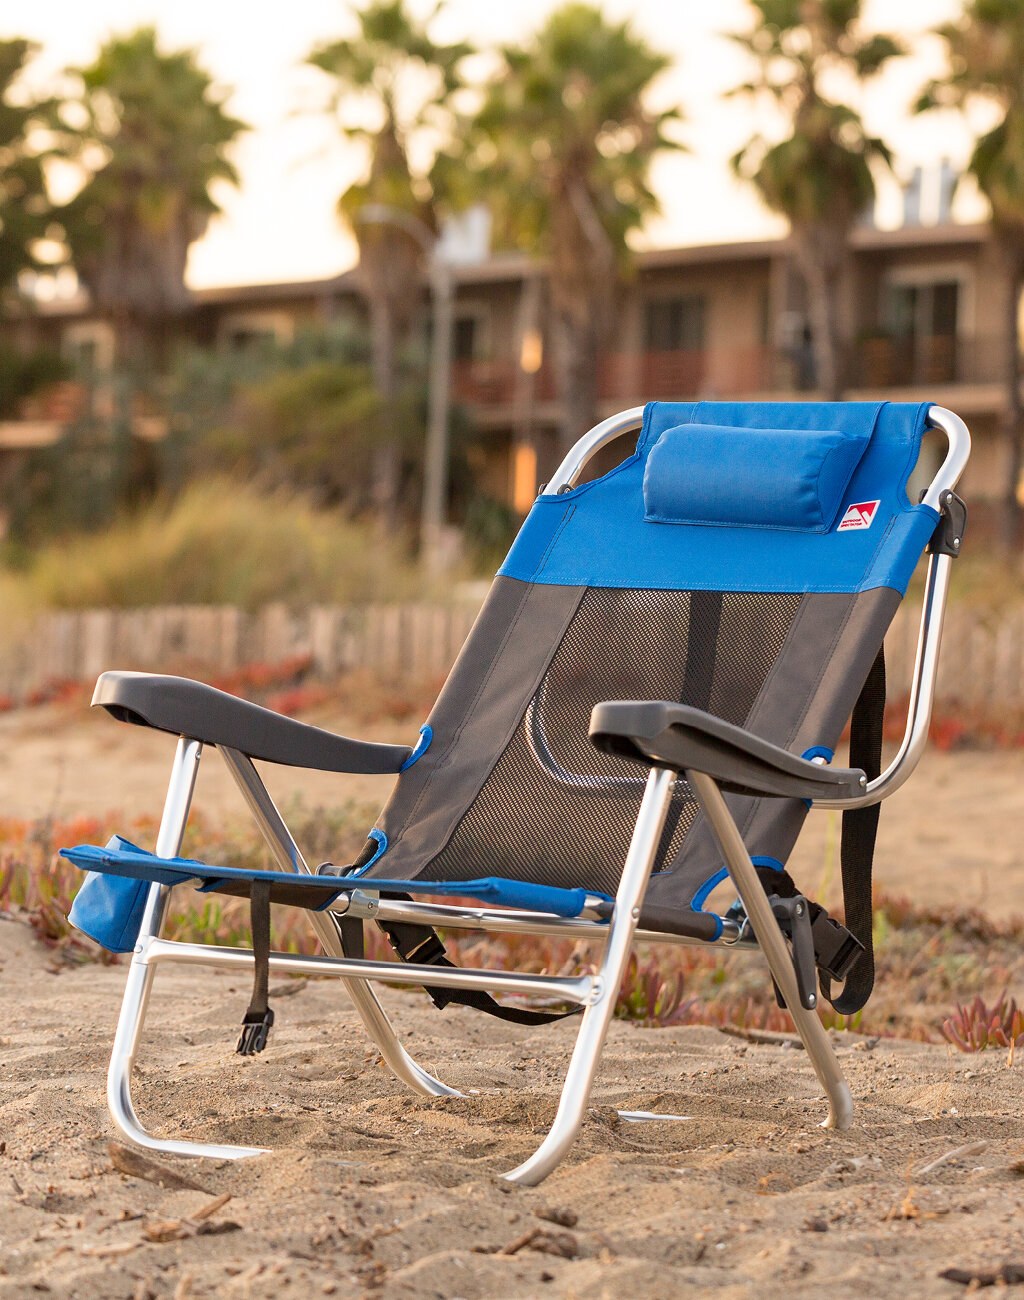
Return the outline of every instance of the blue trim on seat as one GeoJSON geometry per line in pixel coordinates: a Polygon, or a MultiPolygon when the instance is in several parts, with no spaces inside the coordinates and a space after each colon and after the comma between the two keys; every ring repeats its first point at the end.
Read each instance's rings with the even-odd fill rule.
{"type": "MultiPolygon", "coordinates": [[[[727,878],[728,872],[726,868],[722,868],[706,880],[692,897],[690,904],[691,910],[696,913],[704,914],[704,904],[716,886],[727,878]]],[[[723,927],[721,918],[716,914],[712,914],[716,924],[715,933],[713,937],[716,941],[720,937],[723,927]]]]}
{"type": "Polygon", "coordinates": [[[758,855],[760,856],[753,856],[751,860],[754,866],[759,866],[776,871],[781,872],[785,870],[784,864],[776,858],[769,856],[758,855]]]}
{"type": "Polygon", "coordinates": [[[886,586],[903,593],[940,517],[931,507],[909,503],[905,485],[917,461],[929,403],[705,403],[650,403],[635,453],[605,475],[562,494],[538,496],[499,573],[524,581],[544,584],[638,589],[853,593],[886,586]],[[644,520],[643,478],[653,443],[668,429],[699,423],[758,430],[770,444],[773,429],[870,433],[870,441],[842,496],[836,522],[823,534],[782,529],[649,523],[644,520]],[[877,502],[868,527],[841,525],[850,505],[877,502]]]}
{"type": "MultiPolygon", "coordinates": [[[[810,761],[817,757],[821,757],[825,759],[826,763],[830,763],[834,757],[834,750],[826,746],[816,745],[805,750],[801,756],[805,760],[810,761]]],[[[813,800],[805,798],[801,800],[809,811],[813,807],[813,800]]]]}
{"type": "Polygon", "coordinates": [[[370,868],[386,851],[388,847],[388,839],[386,833],[375,827],[368,832],[367,839],[377,842],[378,848],[367,862],[358,868],[347,873],[348,877],[362,877],[370,868]]]}
{"type": "Polygon", "coordinates": [[[330,888],[334,893],[321,907],[327,907],[338,896],[355,888],[377,892],[400,894],[418,893],[467,897],[499,906],[550,913],[565,918],[576,917],[585,909],[587,897],[613,902],[610,896],[581,888],[565,889],[498,877],[488,877],[465,881],[392,880],[377,878],[361,880],[356,887],[353,876],[328,876],[222,867],[184,858],[161,858],[118,837],[117,848],[85,845],[59,850],[60,855],[81,869],[106,875],[146,880],[169,885],[199,880],[204,891],[215,890],[219,882],[264,880],[301,888],[330,888]]]}
{"type": "Polygon", "coordinates": [[[429,748],[433,737],[433,730],[429,724],[424,724],[420,729],[418,742],[409,757],[401,766],[399,771],[404,772],[418,761],[429,748]]]}

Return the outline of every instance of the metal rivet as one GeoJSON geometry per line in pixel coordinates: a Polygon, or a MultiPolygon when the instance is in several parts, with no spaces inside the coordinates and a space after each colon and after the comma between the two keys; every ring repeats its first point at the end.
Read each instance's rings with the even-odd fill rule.
{"type": "Polygon", "coordinates": [[[866,787],[867,783],[867,777],[862,775],[860,779],[859,783],[862,787],[866,787]]]}
{"type": "Polygon", "coordinates": [[[634,907],[631,914],[633,919],[635,920],[639,919],[640,913],[639,907],[634,907]]]}
{"type": "Polygon", "coordinates": [[[961,538],[954,538],[952,543],[955,548],[959,547],[961,538]]]}

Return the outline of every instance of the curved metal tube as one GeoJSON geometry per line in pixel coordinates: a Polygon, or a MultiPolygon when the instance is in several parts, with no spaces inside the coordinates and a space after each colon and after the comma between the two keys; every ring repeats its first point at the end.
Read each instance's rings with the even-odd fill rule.
{"type": "Polygon", "coordinates": [[[971,445],[971,436],[965,421],[948,409],[933,405],[929,410],[927,423],[945,434],[948,440],[947,453],[921,502],[941,512],[943,494],[954,489],[970,457],[971,445]]]}
{"type": "Polygon", "coordinates": [[[646,783],[646,776],[607,777],[594,774],[573,773],[561,765],[549,745],[543,722],[543,712],[544,700],[547,693],[547,676],[528,705],[524,721],[525,736],[529,750],[546,775],[559,784],[578,790],[595,790],[607,793],[639,794],[646,783]]]}
{"type": "Polygon", "coordinates": [[[573,487],[586,464],[602,447],[628,432],[641,430],[643,422],[644,406],[638,406],[619,413],[604,420],[581,437],[568,452],[550,479],[550,492],[545,491],[544,495],[555,495],[573,487]]]}
{"type": "Polygon", "coordinates": [[[524,1162],[503,1176],[508,1180],[526,1186],[536,1186],[556,1167],[574,1141],[580,1127],[633,942],[641,903],[649,880],[671,800],[675,774],[667,769],[651,769],[616,895],[615,908],[597,975],[597,994],[584,1011],[552,1127],[537,1150],[524,1162]]]}
{"type": "Polygon", "coordinates": [[[814,807],[841,810],[866,807],[880,802],[896,791],[909,779],[926,749],[938,671],[938,662],[947,593],[953,560],[949,555],[933,555],[929,557],[927,581],[909,702],[907,727],[897,753],[884,772],[869,782],[863,795],[847,799],[814,799],[814,807]]]}
{"type": "MultiPolygon", "coordinates": [[[[131,1075],[152,986],[154,970],[145,959],[145,943],[158,940],[170,892],[170,887],[154,884],[149,887],[138,944],[131,961],[109,1065],[107,1081],[107,1101],[112,1120],[121,1133],[133,1143],[145,1149],[192,1157],[201,1156],[222,1159],[235,1159],[261,1154],[264,1149],[157,1138],[146,1131],[135,1113],[131,1095],[131,1075]]],[[[156,845],[156,854],[161,857],[174,858],[180,851],[202,750],[201,742],[180,738],[178,742],[156,845]]]]}
{"type": "MultiPolygon", "coordinates": [[[[953,560],[951,556],[933,553],[929,557],[925,592],[911,688],[906,729],[897,753],[885,771],[869,783],[864,795],[844,800],[821,799],[813,801],[816,808],[844,810],[865,807],[878,803],[899,789],[911,776],[926,748],[934,700],[944,616],[953,560]]],[[[922,499],[923,503],[941,512],[945,495],[953,490],[966,465],[971,449],[971,435],[963,420],[945,408],[934,406],[929,409],[929,424],[947,435],[949,444],[946,456],[922,499]]]]}

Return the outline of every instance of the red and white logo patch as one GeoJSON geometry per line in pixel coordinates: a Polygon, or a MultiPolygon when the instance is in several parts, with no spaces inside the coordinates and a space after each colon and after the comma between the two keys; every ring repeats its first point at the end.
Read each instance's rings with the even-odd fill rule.
{"type": "Polygon", "coordinates": [[[838,526],[837,531],[844,531],[854,529],[865,529],[870,528],[881,500],[874,500],[865,502],[854,503],[849,506],[838,526]]]}

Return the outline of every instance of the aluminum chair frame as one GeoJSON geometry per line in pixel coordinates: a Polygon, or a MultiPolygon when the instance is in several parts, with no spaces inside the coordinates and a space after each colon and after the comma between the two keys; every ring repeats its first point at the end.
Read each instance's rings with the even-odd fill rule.
{"type": "MultiPolygon", "coordinates": [[[[650,771],[609,921],[569,919],[523,911],[384,900],[357,888],[324,911],[307,913],[326,957],[271,953],[270,968],[279,973],[340,977],[369,1035],[396,1076],[413,1090],[427,1096],[461,1096],[418,1065],[402,1046],[370,982],[436,985],[556,997],[584,1007],[553,1125],[534,1154],[503,1177],[517,1184],[536,1185],[551,1172],[567,1152],[580,1128],[632,945],[637,942],[703,943],[637,928],[640,909],[666,819],[676,772],[655,766],[650,771]],[[602,944],[595,974],[554,978],[488,970],[463,970],[344,957],[337,918],[343,916],[502,932],[574,937],[602,944]]],[[[167,963],[252,970],[252,950],[181,943],[160,937],[171,887],[150,885],[140,935],[132,955],[108,1073],[107,1100],[116,1128],[135,1145],[168,1154],[233,1159],[262,1154],[263,1148],[167,1139],[149,1133],[134,1113],[130,1082],[157,966],[167,963]]],[[[684,774],[718,841],[731,878],[829,1103],[823,1126],[845,1130],[852,1121],[852,1095],[817,1013],[802,1008],[789,949],[716,780],[697,770],[684,774]]],[[[952,557],[930,554],[905,736],[893,761],[860,797],[816,802],[819,807],[850,809],[877,803],[897,790],[911,775],[927,743],[952,557]]],[[[280,869],[308,873],[309,868],[249,757],[234,749],[219,749],[280,869]]],[[[183,736],[178,741],[156,844],[157,856],[174,858],[181,849],[203,745],[183,736]]],[[[922,500],[939,511],[958,480],[970,453],[970,436],[965,422],[948,410],[933,405],[927,422],[948,438],[948,452],[922,500]]],[[[643,408],[637,407],[605,420],[579,440],[551,479],[557,491],[573,487],[591,457],[610,441],[641,427],[643,408]]],[[[726,917],[716,944],[754,947],[726,917]]]]}

